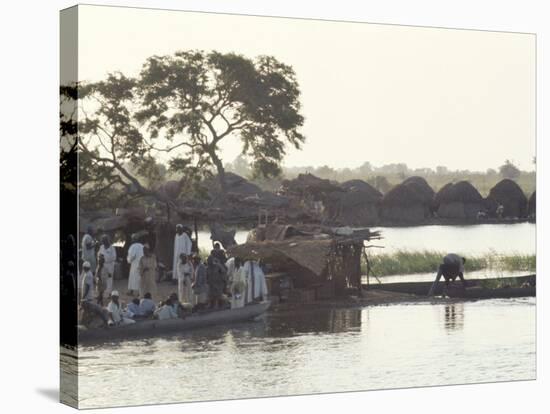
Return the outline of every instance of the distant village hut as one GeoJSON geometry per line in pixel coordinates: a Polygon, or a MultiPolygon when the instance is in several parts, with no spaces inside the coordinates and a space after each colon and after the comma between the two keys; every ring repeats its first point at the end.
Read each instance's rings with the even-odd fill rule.
{"type": "Polygon", "coordinates": [[[284,180],[279,193],[284,196],[290,199],[290,207],[297,210],[302,210],[311,217],[322,222],[333,221],[336,219],[339,211],[339,200],[345,190],[337,184],[327,179],[322,179],[311,174],[300,174],[295,178],[291,180],[284,180]]]}
{"type": "Polygon", "coordinates": [[[490,191],[486,201],[486,206],[488,211],[491,216],[496,216],[498,207],[501,205],[503,208],[502,216],[509,218],[527,218],[528,202],[527,198],[517,183],[509,179],[504,179],[495,185],[490,191]]]}
{"type": "Polygon", "coordinates": [[[380,214],[382,219],[388,222],[410,224],[422,222],[432,216],[434,192],[425,180],[420,177],[410,177],[402,183],[394,187],[382,198],[380,206],[380,214]]]}
{"type": "Polygon", "coordinates": [[[460,181],[454,184],[450,183],[441,188],[434,198],[434,204],[438,217],[450,219],[473,219],[477,218],[479,212],[483,210],[484,206],[484,202],[483,198],[476,188],[472,184],[467,181],[460,181]]]}
{"type": "Polygon", "coordinates": [[[382,193],[366,182],[361,180],[351,180],[340,184],[347,191],[340,196],[340,205],[337,219],[342,225],[355,226],[363,226],[374,225],[379,222],[379,206],[383,196],[382,193]]]}

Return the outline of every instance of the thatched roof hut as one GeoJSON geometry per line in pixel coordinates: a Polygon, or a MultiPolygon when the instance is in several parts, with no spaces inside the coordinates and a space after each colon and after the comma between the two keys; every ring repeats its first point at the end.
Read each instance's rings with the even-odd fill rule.
{"type": "Polygon", "coordinates": [[[499,205],[504,206],[502,217],[517,218],[523,218],[527,217],[527,198],[517,183],[509,179],[503,179],[491,189],[486,200],[486,206],[490,215],[495,216],[499,205]]]}
{"type": "Polygon", "coordinates": [[[432,189],[424,178],[417,176],[412,176],[404,180],[402,184],[409,186],[422,196],[424,203],[431,204],[435,195],[434,189],[432,189]]]}
{"type": "Polygon", "coordinates": [[[528,203],[528,217],[531,218],[535,218],[536,216],[536,191],[534,191],[529,198],[528,203]]]}
{"type": "Polygon", "coordinates": [[[283,180],[280,192],[284,194],[288,194],[301,195],[308,194],[322,196],[320,195],[336,192],[343,192],[342,188],[336,183],[330,181],[330,180],[317,177],[310,173],[300,174],[295,178],[291,180],[283,180]]]}
{"type": "Polygon", "coordinates": [[[446,185],[435,195],[434,204],[438,216],[442,218],[461,219],[469,219],[476,218],[480,210],[483,210],[484,205],[484,201],[482,196],[472,184],[467,181],[460,181],[454,184],[450,183],[446,185]]]}
{"type": "Polygon", "coordinates": [[[380,204],[380,214],[383,219],[391,222],[412,224],[421,222],[432,215],[432,208],[434,192],[424,179],[420,177],[411,177],[402,183],[394,187],[387,193],[383,197],[380,204]]]}
{"type": "Polygon", "coordinates": [[[342,224],[350,226],[365,226],[378,224],[379,218],[379,205],[383,195],[376,189],[366,182],[361,180],[351,180],[346,182],[342,183],[342,187],[348,190],[339,197],[340,204],[337,219],[342,224]]]}
{"type": "Polygon", "coordinates": [[[290,199],[290,208],[303,211],[315,218],[323,222],[330,221],[334,221],[338,213],[339,202],[339,198],[345,190],[337,183],[332,182],[329,180],[320,178],[308,173],[309,174],[300,174],[295,178],[291,180],[284,180],[278,193],[290,199]]]}

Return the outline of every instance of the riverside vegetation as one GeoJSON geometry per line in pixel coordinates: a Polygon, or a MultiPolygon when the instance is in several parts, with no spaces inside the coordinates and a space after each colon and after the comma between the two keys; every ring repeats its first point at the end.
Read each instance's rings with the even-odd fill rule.
{"type": "MultiPolygon", "coordinates": [[[[399,250],[392,253],[385,253],[372,255],[369,259],[371,275],[386,276],[405,274],[425,273],[436,272],[438,267],[446,253],[438,251],[423,250],[419,251],[403,250],[399,250]]],[[[523,272],[536,270],[536,255],[530,255],[517,254],[509,255],[500,255],[490,252],[485,254],[473,256],[465,255],[467,258],[465,265],[466,272],[483,270],[496,271],[519,271],[523,272]]],[[[363,274],[367,272],[366,262],[363,261],[362,266],[363,274]]]]}

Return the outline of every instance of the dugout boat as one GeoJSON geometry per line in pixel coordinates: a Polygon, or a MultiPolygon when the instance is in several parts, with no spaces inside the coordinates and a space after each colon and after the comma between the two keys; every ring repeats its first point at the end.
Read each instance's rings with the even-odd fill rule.
{"type": "MultiPolygon", "coordinates": [[[[452,298],[476,299],[507,298],[536,296],[536,274],[526,276],[476,279],[466,280],[466,288],[462,287],[461,282],[457,280],[451,284],[447,290],[446,295],[452,298]]],[[[384,283],[365,285],[365,288],[371,290],[379,290],[409,294],[420,296],[426,296],[430,289],[432,282],[406,282],[398,283],[384,283]]],[[[434,295],[443,295],[445,283],[442,279],[434,290],[434,295]]]]}
{"type": "Polygon", "coordinates": [[[158,320],[154,319],[140,320],[135,323],[130,325],[102,328],[83,329],[79,330],[79,343],[84,344],[88,343],[114,340],[129,339],[135,337],[150,337],[167,334],[175,334],[188,331],[194,329],[218,325],[228,325],[233,323],[249,321],[265,313],[270,306],[269,300],[239,308],[193,314],[183,319],[176,319],[158,320]]]}

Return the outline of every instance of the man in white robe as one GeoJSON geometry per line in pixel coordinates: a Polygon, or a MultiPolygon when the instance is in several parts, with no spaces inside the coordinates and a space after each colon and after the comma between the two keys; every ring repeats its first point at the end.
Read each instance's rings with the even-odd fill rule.
{"type": "Polygon", "coordinates": [[[90,263],[91,269],[95,269],[97,265],[96,260],[96,251],[95,253],[96,242],[94,238],[94,230],[90,225],[87,229],[87,233],[83,236],[81,246],[82,256],[82,260],[90,263]]]}
{"type": "Polygon", "coordinates": [[[124,315],[122,308],[119,301],[119,296],[118,291],[114,290],[111,295],[111,300],[107,306],[107,310],[109,314],[109,325],[114,325],[119,326],[131,324],[135,323],[135,321],[125,316],[124,315]]]}
{"type": "Polygon", "coordinates": [[[128,251],[127,261],[130,265],[129,279],[128,284],[128,290],[130,295],[133,295],[134,291],[139,292],[140,286],[140,279],[139,266],[140,260],[143,255],[143,245],[137,241],[137,238],[134,234],[132,237],[133,242],[128,251]]]}
{"type": "Polygon", "coordinates": [[[172,280],[179,280],[178,269],[178,264],[180,256],[183,252],[187,257],[191,255],[192,244],[191,240],[189,236],[184,230],[183,225],[179,224],[176,227],[176,234],[174,240],[173,267],[172,265],[172,280]]]}
{"type": "Polygon", "coordinates": [[[111,244],[108,236],[104,235],[101,239],[102,244],[101,245],[98,252],[98,257],[103,254],[104,262],[103,264],[106,275],[106,283],[104,287],[105,288],[104,292],[109,296],[113,289],[113,284],[115,265],[117,256],[115,247],[111,244]]]}
{"type": "Polygon", "coordinates": [[[231,258],[225,263],[228,270],[228,283],[231,294],[231,309],[240,308],[245,306],[245,299],[247,287],[246,278],[244,268],[242,265],[242,261],[238,258],[231,258]]]}
{"type": "Polygon", "coordinates": [[[194,296],[192,287],[194,270],[191,262],[191,258],[182,254],[178,263],[178,297],[181,303],[184,303],[194,305],[194,296]]]}
{"type": "Polygon", "coordinates": [[[259,263],[255,261],[247,261],[243,266],[243,271],[247,286],[245,293],[245,303],[249,303],[260,300],[266,300],[268,292],[264,273],[259,265],[259,263]]]}

